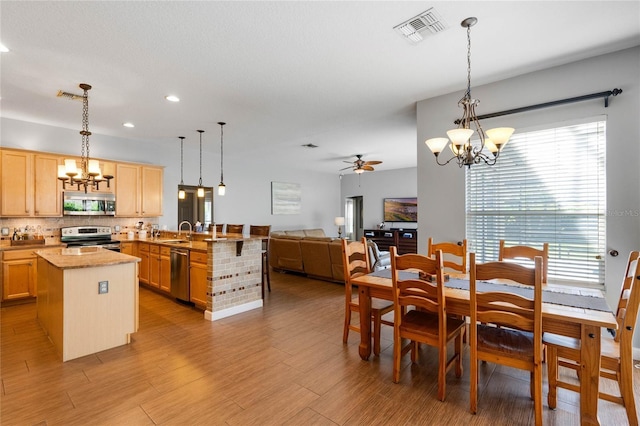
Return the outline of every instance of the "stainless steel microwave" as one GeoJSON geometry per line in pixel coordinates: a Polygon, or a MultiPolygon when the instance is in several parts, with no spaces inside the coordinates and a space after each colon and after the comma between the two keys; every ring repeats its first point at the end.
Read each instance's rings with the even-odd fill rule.
{"type": "Polygon", "coordinates": [[[75,192],[65,191],[63,198],[63,215],[107,215],[111,216],[115,215],[116,204],[115,203],[115,195],[107,193],[93,193],[75,192]]]}

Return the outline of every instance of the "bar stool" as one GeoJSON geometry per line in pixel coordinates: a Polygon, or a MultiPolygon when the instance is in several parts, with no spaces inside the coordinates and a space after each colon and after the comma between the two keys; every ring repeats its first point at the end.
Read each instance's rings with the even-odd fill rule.
{"type": "Polygon", "coordinates": [[[264,300],[264,285],[266,281],[268,287],[268,291],[271,292],[270,283],[270,278],[269,259],[268,255],[269,251],[269,245],[270,225],[250,225],[250,235],[253,236],[267,237],[262,239],[262,276],[261,280],[262,286],[262,297],[264,300]]]}
{"type": "Polygon", "coordinates": [[[226,234],[243,234],[244,224],[227,224],[226,227],[226,234]]]}

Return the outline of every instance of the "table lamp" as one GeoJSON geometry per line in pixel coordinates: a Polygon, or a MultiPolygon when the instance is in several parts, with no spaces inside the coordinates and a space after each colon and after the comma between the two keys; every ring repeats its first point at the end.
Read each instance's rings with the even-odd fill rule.
{"type": "Polygon", "coordinates": [[[338,237],[341,238],[342,232],[342,228],[340,228],[344,225],[345,221],[345,218],[343,217],[335,217],[334,222],[335,225],[338,226],[338,237]]]}

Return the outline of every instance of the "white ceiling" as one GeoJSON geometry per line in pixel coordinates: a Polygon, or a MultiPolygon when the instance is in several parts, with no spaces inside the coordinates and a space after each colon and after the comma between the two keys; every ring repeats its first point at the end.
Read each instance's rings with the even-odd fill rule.
{"type": "Polygon", "coordinates": [[[476,16],[479,22],[472,30],[472,84],[479,85],[640,44],[640,1],[466,1],[337,1],[177,2],[157,1],[16,2],[0,1],[0,42],[12,51],[0,54],[2,117],[80,130],[81,104],[56,97],[58,90],[81,94],[78,83],[90,83],[90,131],[130,139],[141,144],[175,140],[183,134],[187,142],[198,143],[197,129],[205,129],[203,150],[219,153],[219,121],[225,121],[225,156],[261,159],[275,164],[301,162],[307,169],[337,173],[349,156],[364,153],[364,159],[384,161],[376,170],[416,167],[415,103],[420,100],[460,90],[461,96],[466,84],[466,32],[459,24],[465,17],[476,16]],[[429,36],[415,46],[398,35],[392,28],[431,7],[435,7],[449,27],[443,32],[429,36]],[[169,93],[181,97],[179,104],[163,100],[169,93]],[[121,125],[128,120],[136,125],[132,130],[121,125]],[[320,146],[314,149],[301,147],[308,142],[320,146]]]}

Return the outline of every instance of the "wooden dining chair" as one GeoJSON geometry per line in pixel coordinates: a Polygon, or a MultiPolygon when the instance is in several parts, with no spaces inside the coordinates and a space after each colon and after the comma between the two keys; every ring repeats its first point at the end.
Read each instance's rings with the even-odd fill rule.
{"type": "MultiPolygon", "coordinates": [[[[615,314],[618,322],[618,328],[614,337],[607,332],[601,333],[601,361],[600,376],[617,382],[620,394],[616,395],[600,391],[598,398],[623,405],[626,410],[628,420],[630,425],[638,425],[638,418],[635,403],[633,377],[634,373],[633,360],[633,338],[640,302],[640,252],[632,251],[629,256],[619,300],[615,314]]],[[[558,367],[565,367],[575,370],[579,377],[581,366],[581,359],[580,355],[581,341],[577,339],[544,332],[543,341],[547,346],[547,362],[549,387],[548,398],[548,406],[555,410],[557,402],[557,387],[574,391],[580,393],[580,386],[560,380],[558,367]]]]}
{"type": "Polygon", "coordinates": [[[250,236],[256,236],[263,237],[262,242],[262,277],[261,281],[262,289],[262,297],[264,300],[264,287],[266,282],[268,287],[268,291],[271,292],[270,284],[269,249],[269,237],[270,233],[271,225],[250,225],[250,236]]]}
{"type": "Polygon", "coordinates": [[[244,224],[227,224],[226,227],[226,234],[243,234],[244,226],[244,224]]]}
{"type": "MultiPolygon", "coordinates": [[[[363,237],[361,241],[349,242],[345,239],[341,239],[344,272],[345,294],[345,316],[343,332],[343,343],[347,343],[350,330],[360,333],[360,327],[356,324],[351,324],[351,320],[352,312],[359,312],[360,307],[358,295],[353,296],[352,279],[371,272],[371,266],[369,258],[369,252],[366,239],[363,237]]],[[[382,316],[393,311],[393,303],[388,301],[375,298],[371,298],[371,319],[373,323],[372,333],[373,337],[373,350],[375,355],[379,355],[380,351],[380,340],[381,324],[393,326],[393,323],[382,319],[382,316]]]]}
{"type": "Polygon", "coordinates": [[[438,348],[438,400],[445,401],[446,373],[455,366],[456,377],[462,377],[462,335],[466,322],[459,318],[451,317],[446,314],[446,301],[444,291],[444,279],[442,253],[439,249],[433,258],[418,254],[397,255],[396,246],[390,247],[394,305],[394,344],[393,383],[399,383],[401,357],[410,350],[412,362],[417,362],[419,342],[438,348]],[[454,340],[454,354],[448,358],[447,345],[454,340]],[[400,273],[407,270],[419,273],[414,276],[404,278],[400,273]],[[406,346],[402,347],[402,339],[410,339],[406,346]],[[435,276],[435,281],[430,280],[435,276]]]}
{"type": "Polygon", "coordinates": [[[461,244],[450,242],[433,243],[432,238],[428,237],[428,256],[433,257],[437,250],[441,250],[444,256],[450,255],[459,258],[459,263],[449,259],[443,259],[443,264],[445,268],[449,268],[461,273],[465,274],[468,272],[467,267],[467,240],[463,238],[461,244]]]}
{"type": "Polygon", "coordinates": [[[211,223],[208,227],[208,232],[212,233],[213,232],[213,228],[215,225],[216,234],[222,234],[224,224],[215,224],[211,223]]]}
{"type": "Polygon", "coordinates": [[[544,242],[542,250],[533,247],[520,245],[516,246],[506,246],[504,240],[500,240],[499,253],[499,261],[502,261],[506,259],[528,259],[533,261],[536,256],[541,256],[543,261],[542,270],[542,282],[547,283],[549,251],[549,244],[544,242]]]}
{"type": "Polygon", "coordinates": [[[471,356],[470,369],[470,410],[474,415],[477,411],[478,387],[478,360],[501,364],[506,366],[530,371],[531,384],[530,388],[531,396],[534,401],[535,425],[542,425],[542,257],[535,256],[533,269],[521,265],[501,261],[476,264],[475,253],[470,253],[470,314],[471,318],[469,343],[471,356]],[[529,298],[508,292],[477,292],[478,281],[494,279],[508,280],[533,287],[533,297],[529,298]]]}

